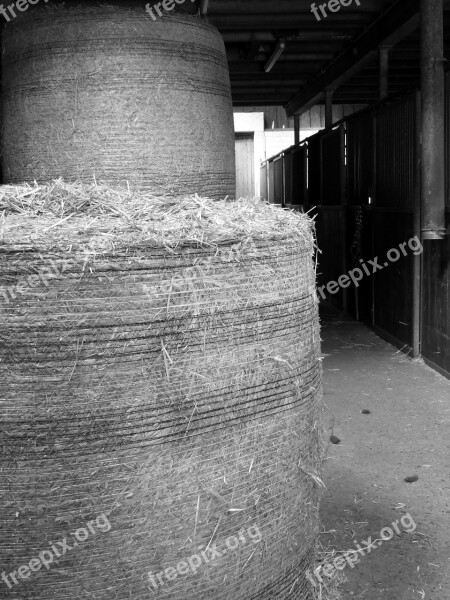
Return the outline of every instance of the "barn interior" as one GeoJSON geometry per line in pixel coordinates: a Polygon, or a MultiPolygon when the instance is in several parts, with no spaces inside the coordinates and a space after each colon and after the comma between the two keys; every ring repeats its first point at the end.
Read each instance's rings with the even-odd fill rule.
{"type": "Polygon", "coordinates": [[[326,480],[330,488],[322,508],[325,526],[322,541],[328,547],[348,545],[380,528],[406,506],[420,523],[417,536],[397,540],[350,572],[343,589],[345,596],[374,600],[380,598],[448,598],[449,580],[447,541],[438,524],[448,520],[448,483],[441,476],[449,449],[448,442],[450,388],[445,378],[450,378],[450,71],[448,65],[450,42],[450,2],[430,0],[408,0],[317,3],[320,21],[315,16],[311,3],[286,0],[232,1],[214,0],[201,6],[224,36],[228,55],[235,112],[264,112],[266,135],[280,136],[289,128],[293,140],[271,156],[271,145],[262,164],[244,157],[256,151],[263,127],[240,125],[236,140],[239,164],[244,164],[241,190],[256,188],[264,199],[290,209],[309,211],[315,216],[319,250],[318,274],[323,313],[325,401],[329,409],[329,430],[343,441],[333,447],[326,480]],[[414,238],[420,242],[424,252],[410,253],[394,263],[383,261],[389,251],[414,238]],[[378,256],[381,268],[365,273],[355,286],[340,278],[378,256]],[[405,483],[409,475],[420,477],[417,483],[405,483]]]}
{"type": "Polygon", "coordinates": [[[229,62],[234,106],[239,110],[270,105],[284,107],[288,119],[293,119],[297,143],[264,161],[260,174],[261,196],[283,206],[315,211],[320,254],[320,276],[323,283],[331,282],[358,265],[358,261],[385,255],[389,249],[423,232],[424,256],[410,256],[375,277],[365,278],[357,289],[341,289],[335,294],[326,293],[328,302],[369,324],[378,333],[413,356],[420,356],[440,372],[450,375],[449,237],[445,235],[450,207],[449,178],[450,134],[450,74],[446,64],[450,43],[450,3],[369,0],[348,6],[334,5],[319,22],[312,13],[310,3],[257,1],[231,2],[218,0],[203,4],[210,21],[219,28],[225,40],[229,62]],[[321,132],[305,141],[299,142],[302,120],[322,104],[321,132]],[[342,107],[355,113],[343,115],[342,107]]]}

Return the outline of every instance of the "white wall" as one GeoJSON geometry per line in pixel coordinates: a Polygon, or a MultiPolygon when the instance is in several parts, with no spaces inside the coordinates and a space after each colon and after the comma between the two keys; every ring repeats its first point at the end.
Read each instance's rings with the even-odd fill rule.
{"type": "Polygon", "coordinates": [[[260,132],[264,132],[264,112],[242,113],[234,112],[234,120],[235,132],[237,133],[260,132]]]}
{"type": "MultiPolygon", "coordinates": [[[[277,154],[295,144],[295,138],[294,129],[290,128],[276,129],[264,129],[264,124],[265,112],[235,112],[234,117],[235,133],[254,133],[254,145],[255,193],[256,198],[260,196],[260,168],[261,162],[277,154]]],[[[300,141],[316,133],[320,129],[304,129],[300,131],[300,141]]]]}
{"type": "Polygon", "coordinates": [[[291,146],[295,144],[295,137],[293,129],[273,129],[265,132],[266,140],[266,146],[265,159],[269,158],[277,154],[291,146]]]}

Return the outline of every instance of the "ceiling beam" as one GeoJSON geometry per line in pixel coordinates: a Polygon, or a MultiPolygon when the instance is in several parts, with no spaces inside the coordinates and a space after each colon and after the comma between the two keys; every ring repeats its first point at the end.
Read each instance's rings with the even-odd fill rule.
{"type": "Polygon", "coordinates": [[[232,83],[241,81],[256,82],[265,82],[269,81],[272,83],[284,82],[288,83],[292,83],[298,87],[306,84],[308,80],[300,75],[293,74],[289,77],[286,77],[286,75],[278,73],[272,73],[269,79],[265,73],[254,73],[250,74],[240,73],[235,73],[231,75],[231,79],[232,83]]]}
{"type": "MultiPolygon", "coordinates": [[[[256,60],[265,63],[272,53],[275,46],[272,44],[260,50],[261,43],[255,42],[237,46],[235,45],[227,47],[227,57],[229,63],[244,62],[250,63],[256,60]]],[[[316,61],[320,60],[325,61],[330,61],[337,52],[322,50],[312,50],[296,52],[289,48],[280,56],[279,60],[286,62],[299,62],[316,61]]]]}
{"type": "MultiPolygon", "coordinates": [[[[315,47],[326,48],[338,45],[342,42],[351,40],[353,36],[341,30],[329,30],[325,33],[318,31],[289,31],[283,30],[283,37],[288,41],[297,44],[306,44],[310,47],[315,47]]],[[[232,31],[222,30],[221,32],[226,44],[235,43],[243,43],[255,40],[261,42],[274,43],[278,37],[271,31],[232,31]]]]}
{"type": "MultiPolygon", "coordinates": [[[[309,7],[309,2],[300,2],[292,0],[215,0],[211,4],[211,16],[218,14],[252,14],[256,15],[265,14],[272,14],[275,12],[279,14],[292,14],[294,5],[298,11],[299,5],[311,16],[311,10],[309,7]]],[[[346,9],[348,13],[365,12],[376,14],[380,11],[380,0],[365,0],[358,6],[355,4],[351,5],[346,9]]]]}
{"type": "Polygon", "coordinates": [[[398,0],[395,4],[390,6],[385,12],[381,14],[365,32],[358,37],[333,61],[328,65],[322,73],[288,102],[286,106],[287,115],[301,114],[317,103],[323,100],[324,94],[327,89],[336,89],[352,77],[370,61],[376,59],[379,46],[384,45],[394,45],[419,27],[419,0],[398,0]]]}
{"type": "MultiPolygon", "coordinates": [[[[298,11],[290,14],[280,14],[278,11],[271,14],[247,14],[243,13],[227,14],[220,14],[209,12],[209,19],[220,31],[229,32],[267,31],[282,30],[292,31],[294,29],[304,32],[317,31],[317,23],[309,10],[302,12],[298,11]]],[[[333,17],[333,21],[324,21],[320,30],[322,35],[328,31],[333,31],[340,27],[342,28],[342,33],[354,35],[363,28],[370,25],[374,16],[369,13],[359,13],[343,14],[336,13],[333,17]]]]}
{"type": "Polygon", "coordinates": [[[236,106],[282,106],[283,102],[283,98],[279,97],[265,96],[263,100],[260,96],[252,98],[247,97],[249,96],[235,97],[233,95],[233,105],[236,106]]]}
{"type": "MultiPolygon", "coordinates": [[[[317,63],[313,62],[308,62],[298,65],[294,62],[281,62],[277,64],[275,73],[273,75],[278,74],[285,74],[286,78],[290,76],[304,79],[306,75],[311,76],[311,74],[317,72],[317,63]]],[[[229,63],[229,68],[232,79],[235,74],[245,74],[251,76],[253,75],[264,74],[263,63],[261,62],[249,61],[242,61],[240,62],[233,62],[229,63]]],[[[268,79],[272,76],[272,73],[269,74],[265,74],[268,79]]]]}

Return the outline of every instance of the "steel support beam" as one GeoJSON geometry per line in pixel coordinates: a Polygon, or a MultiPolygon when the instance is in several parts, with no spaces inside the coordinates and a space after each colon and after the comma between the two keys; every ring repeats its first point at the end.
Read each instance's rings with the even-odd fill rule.
{"type": "Polygon", "coordinates": [[[422,235],[424,240],[439,240],[444,238],[445,230],[445,107],[444,54],[443,0],[421,0],[421,72],[422,136],[421,162],[422,235]]]}
{"type": "Polygon", "coordinates": [[[393,45],[417,29],[419,25],[419,6],[420,0],[400,0],[388,8],[367,30],[352,43],[326,68],[324,72],[320,75],[301,91],[286,105],[287,115],[301,114],[317,103],[323,101],[324,91],[330,87],[337,88],[350,79],[369,62],[376,59],[380,46],[393,45]]]}

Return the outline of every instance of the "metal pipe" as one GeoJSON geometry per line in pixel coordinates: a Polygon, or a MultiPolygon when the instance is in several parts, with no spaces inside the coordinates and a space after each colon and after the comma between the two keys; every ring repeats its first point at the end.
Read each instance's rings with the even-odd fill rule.
{"type": "Polygon", "coordinates": [[[422,230],[423,240],[440,240],[444,238],[445,232],[445,108],[444,57],[443,0],[421,0],[421,63],[422,127],[421,174],[422,230]]]}
{"type": "Polygon", "coordinates": [[[267,73],[271,71],[283,53],[286,47],[286,43],[284,41],[280,40],[277,44],[276,48],[272,55],[267,62],[263,70],[267,73]]]}

